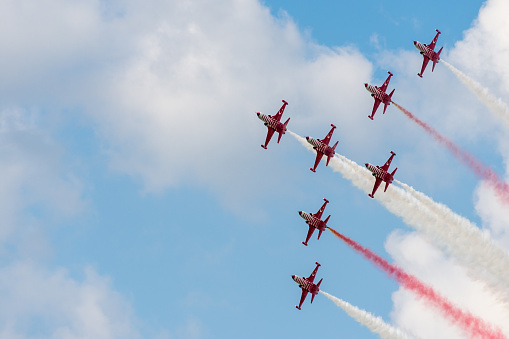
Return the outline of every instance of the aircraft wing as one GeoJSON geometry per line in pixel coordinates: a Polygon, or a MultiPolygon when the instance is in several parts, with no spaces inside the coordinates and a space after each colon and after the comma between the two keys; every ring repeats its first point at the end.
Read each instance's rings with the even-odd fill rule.
{"type": "Polygon", "coordinates": [[[306,279],[311,283],[313,283],[314,280],[319,266],[318,264],[317,266],[313,271],[309,277],[306,279]]]}
{"type": "Polygon", "coordinates": [[[387,172],[393,159],[395,155],[392,151],[390,157],[387,161],[381,168],[382,169],[387,172]]]}
{"type": "Polygon", "coordinates": [[[307,296],[308,292],[307,290],[303,289],[302,288],[301,300],[300,298],[299,306],[296,308],[300,309],[307,296]]]}
{"type": "Polygon", "coordinates": [[[288,104],[287,102],[283,100],[283,104],[279,111],[277,113],[273,118],[277,121],[280,121],[285,109],[286,105],[288,104]]]}
{"type": "Polygon", "coordinates": [[[309,240],[314,232],[315,228],[314,226],[309,225],[309,229],[307,234],[306,239],[304,243],[306,245],[309,240]]]}
{"type": "Polygon", "coordinates": [[[380,88],[383,92],[386,92],[388,86],[390,81],[390,79],[392,75],[390,72],[389,75],[383,84],[380,88]]]}
{"type": "Polygon", "coordinates": [[[430,48],[431,48],[433,51],[435,47],[439,36],[440,32],[436,31],[438,32],[432,41],[428,46],[430,48]]]}
{"type": "Polygon", "coordinates": [[[317,150],[316,152],[317,154],[314,165],[313,169],[314,168],[315,170],[321,160],[323,156],[323,152],[322,154],[321,152],[317,150]]]}
{"type": "Polygon", "coordinates": [[[330,141],[335,128],[336,128],[333,124],[332,127],[328,134],[326,136],[323,140],[321,140],[324,144],[328,145],[330,141]]]}
{"type": "Polygon", "coordinates": [[[423,62],[420,74],[421,74],[422,77],[422,75],[427,66],[428,63],[430,59],[427,56],[423,55],[423,62]]]}
{"type": "Polygon", "coordinates": [[[321,219],[323,213],[326,206],[328,202],[327,200],[318,211],[316,214],[314,214],[312,215],[318,218],[321,219]]]}
{"type": "Polygon", "coordinates": [[[373,190],[372,192],[369,196],[373,198],[374,198],[374,195],[380,185],[382,181],[383,180],[377,177],[376,178],[373,190]]]}
{"type": "Polygon", "coordinates": [[[275,130],[268,126],[267,125],[268,130],[265,143],[265,148],[266,146],[270,141],[275,131],[275,130]]]}
{"type": "Polygon", "coordinates": [[[373,118],[381,102],[379,99],[375,98],[375,100],[372,112],[371,118],[373,118]]]}

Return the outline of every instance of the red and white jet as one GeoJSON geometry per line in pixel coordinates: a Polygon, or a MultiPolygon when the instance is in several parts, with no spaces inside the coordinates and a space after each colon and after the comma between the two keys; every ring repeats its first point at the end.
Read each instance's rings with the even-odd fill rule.
{"type": "Polygon", "coordinates": [[[302,293],[299,305],[295,307],[300,310],[301,306],[309,292],[312,294],[311,303],[313,302],[315,296],[319,291],[319,287],[323,279],[323,278],[316,284],[313,283],[315,277],[319,266],[322,266],[318,262],[314,262],[317,266],[308,278],[302,278],[296,275],[292,275],[292,279],[297,283],[298,283],[300,288],[302,289],[302,293]]]}
{"type": "Polygon", "coordinates": [[[388,172],[388,170],[393,158],[396,154],[391,150],[391,155],[385,164],[381,167],[372,165],[368,163],[365,164],[368,170],[370,170],[375,178],[375,184],[372,193],[367,195],[374,199],[374,195],[380,185],[382,181],[386,182],[384,192],[386,191],[389,185],[393,182],[394,176],[397,170],[397,168],[391,173],[388,172]]]}
{"type": "Polygon", "coordinates": [[[329,201],[324,198],[325,203],[322,206],[317,213],[313,214],[314,213],[308,213],[301,211],[298,212],[301,217],[307,221],[305,222],[309,225],[309,229],[306,238],[305,242],[301,242],[306,246],[308,245],[307,243],[315,230],[315,229],[319,229],[318,240],[325,229],[327,227],[327,223],[331,215],[328,216],[325,220],[321,220],[322,215],[326,206],[329,201]]]}
{"type": "Polygon", "coordinates": [[[273,117],[270,115],[266,115],[259,112],[256,113],[259,119],[263,120],[265,125],[268,129],[266,140],[264,145],[260,146],[267,150],[267,145],[270,141],[275,131],[279,134],[277,143],[279,143],[282,136],[286,132],[287,128],[286,128],[290,119],[289,117],[285,123],[283,123],[280,121],[286,106],[288,103],[284,100],[282,100],[283,104],[277,114],[273,117]]]}
{"type": "Polygon", "coordinates": [[[373,86],[366,83],[364,84],[366,89],[370,92],[375,101],[372,113],[369,117],[372,120],[381,102],[384,106],[383,114],[385,114],[386,109],[388,105],[390,105],[392,98],[393,94],[395,90],[394,88],[391,93],[387,94],[386,92],[390,79],[393,75],[389,70],[388,73],[389,75],[386,80],[381,87],[373,86]]]}
{"type": "Polygon", "coordinates": [[[443,48],[443,47],[437,52],[434,51],[438,37],[442,33],[437,29],[435,29],[437,33],[433,40],[429,45],[423,44],[417,41],[414,41],[414,46],[419,50],[421,55],[423,55],[424,60],[422,65],[421,72],[416,75],[422,78],[422,75],[427,65],[430,60],[433,62],[432,71],[433,72],[435,65],[439,62],[440,58],[440,54],[443,48]]]}
{"type": "Polygon", "coordinates": [[[331,148],[329,145],[330,140],[332,136],[333,132],[336,127],[334,124],[331,124],[332,128],[325,138],[323,140],[317,139],[311,138],[313,137],[306,136],[306,140],[312,145],[314,150],[315,149],[317,154],[315,162],[313,168],[310,168],[311,171],[316,172],[316,168],[324,155],[327,156],[326,166],[328,166],[330,159],[334,156],[336,147],[338,143],[338,140],[331,148]]]}

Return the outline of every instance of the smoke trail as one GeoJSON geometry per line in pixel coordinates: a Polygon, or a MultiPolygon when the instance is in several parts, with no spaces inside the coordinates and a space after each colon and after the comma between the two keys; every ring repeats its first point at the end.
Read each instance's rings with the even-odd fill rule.
{"type": "Polygon", "coordinates": [[[365,258],[369,260],[405,288],[413,292],[439,310],[446,318],[454,324],[459,326],[464,332],[469,333],[472,338],[505,338],[501,330],[488,324],[483,320],[475,316],[468,312],[463,311],[439,294],[431,287],[422,283],[419,279],[412,275],[406,273],[398,267],[390,264],[385,260],[372,251],[366,248],[349,238],[328,227],[329,230],[337,237],[342,240],[365,258]]]}
{"type": "Polygon", "coordinates": [[[488,89],[482,86],[477,82],[472,79],[465,74],[460,71],[450,64],[441,59],[442,63],[448,67],[453,73],[467,88],[473,92],[482,103],[484,103],[495,116],[503,120],[509,128],[509,107],[500,99],[491,94],[488,89]]]}
{"type": "MultiPolygon", "coordinates": [[[[441,248],[450,255],[460,264],[465,267],[470,277],[476,280],[482,280],[494,295],[509,303],[509,257],[507,253],[492,241],[490,237],[480,231],[478,227],[467,219],[456,214],[442,204],[437,203],[423,194],[412,189],[408,192],[392,184],[387,191],[376,196],[376,200],[392,213],[402,218],[403,222],[423,234],[428,240],[441,248]]],[[[329,166],[367,194],[371,192],[374,182],[371,173],[365,168],[337,153],[331,160],[329,166]]],[[[315,152],[310,144],[303,138],[293,132],[287,131],[311,151],[315,152]]]]}
{"type": "Polygon", "coordinates": [[[412,338],[406,334],[399,329],[392,326],[384,322],[381,317],[377,317],[372,314],[336,297],[331,295],[323,291],[319,292],[324,295],[335,303],[339,307],[343,309],[348,315],[366,327],[374,333],[378,334],[381,338],[390,339],[407,339],[412,338]]]}
{"type": "Polygon", "coordinates": [[[498,198],[509,205],[509,185],[502,180],[492,169],[484,165],[470,153],[461,149],[449,139],[442,135],[428,124],[419,119],[406,109],[393,102],[393,104],[405,114],[409,118],[420,126],[437,141],[448,149],[454,156],[465,164],[480,178],[487,181],[489,185],[493,188],[498,198]]]}

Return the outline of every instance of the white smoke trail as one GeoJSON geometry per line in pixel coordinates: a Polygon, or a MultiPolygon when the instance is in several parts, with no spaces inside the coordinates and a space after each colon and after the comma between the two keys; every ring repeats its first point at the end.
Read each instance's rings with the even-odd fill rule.
{"type": "Polygon", "coordinates": [[[392,326],[384,322],[382,318],[374,315],[351,304],[347,302],[329,294],[323,291],[319,292],[324,295],[335,303],[339,307],[343,309],[348,315],[357,321],[361,324],[365,326],[374,333],[378,334],[381,338],[390,339],[407,339],[412,338],[399,329],[392,326]]]}
{"type": "Polygon", "coordinates": [[[486,105],[493,114],[504,121],[509,128],[509,107],[500,99],[491,94],[488,89],[469,77],[465,74],[457,69],[453,66],[442,59],[443,64],[449,68],[463,84],[475,94],[480,101],[486,105]]]}
{"type": "MultiPolygon", "coordinates": [[[[376,198],[388,211],[402,218],[404,222],[427,237],[429,241],[440,247],[466,269],[471,278],[484,281],[491,292],[500,299],[509,303],[509,257],[507,253],[491,240],[487,234],[480,231],[478,227],[467,219],[456,214],[443,204],[436,203],[432,199],[404,184],[405,190],[393,185],[385,192],[378,192],[376,198]]],[[[366,193],[371,193],[374,183],[374,178],[368,170],[343,156],[336,153],[329,163],[333,170],[341,173],[344,178],[349,180],[357,187],[366,193]]],[[[314,152],[313,148],[305,139],[294,133],[288,131],[307,148],[314,152]]]]}

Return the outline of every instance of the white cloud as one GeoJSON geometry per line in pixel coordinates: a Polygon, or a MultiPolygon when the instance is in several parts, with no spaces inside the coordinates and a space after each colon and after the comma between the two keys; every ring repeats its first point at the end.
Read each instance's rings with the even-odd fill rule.
{"type": "MultiPolygon", "coordinates": [[[[136,53],[127,53],[109,71],[96,74],[85,81],[88,85],[79,99],[96,123],[110,153],[112,169],[130,174],[142,182],[146,191],[158,192],[183,183],[208,187],[232,209],[237,209],[258,193],[266,192],[265,188],[278,183],[270,177],[258,178],[255,168],[260,159],[273,156],[258,149],[266,134],[266,129],[253,113],[260,111],[271,114],[277,111],[283,98],[290,103],[285,116],[291,117],[289,129],[325,132],[330,123],[336,123],[341,131],[341,141],[356,147],[367,142],[365,133],[355,132],[354,126],[365,119],[372,105],[362,83],[371,79],[372,66],[354,47],[324,48],[304,39],[292,21],[283,13],[280,18],[273,18],[268,9],[254,0],[245,1],[223,0],[211,6],[206,1],[167,4],[164,15],[156,14],[150,22],[143,21],[146,10],[136,13],[137,6],[128,4],[121,20],[125,31],[133,31],[136,24],[137,33],[125,45],[136,45],[136,53]],[[261,180],[267,180],[271,183],[261,187],[261,180]],[[367,114],[354,114],[362,110],[367,114]]],[[[115,40],[117,32],[106,28],[104,34],[115,40]]],[[[269,147],[284,147],[273,140],[269,147]]],[[[375,143],[380,134],[371,133],[375,143]]],[[[152,1],[155,6],[162,1],[152,1]]]]}
{"type": "MultiPolygon", "coordinates": [[[[482,282],[472,281],[461,267],[456,265],[439,251],[415,233],[404,234],[396,231],[389,236],[386,243],[386,248],[397,264],[407,272],[416,276],[427,284],[432,286],[441,294],[465,311],[469,312],[502,329],[505,334],[509,333],[509,327],[506,320],[509,314],[504,304],[499,302],[495,297],[486,291],[482,282]]],[[[415,297],[413,293],[401,289],[393,294],[394,308],[391,316],[399,327],[412,329],[413,333],[419,337],[426,338],[462,338],[466,335],[459,328],[452,325],[436,310],[415,297]]]]}
{"type": "Polygon", "coordinates": [[[91,267],[85,268],[83,281],[79,281],[70,277],[68,272],[62,269],[48,269],[30,261],[18,261],[0,269],[0,294],[3,301],[0,307],[0,337],[5,338],[99,338],[139,338],[140,336],[136,328],[136,321],[130,306],[119,293],[114,290],[108,278],[98,275],[91,267]]]}
{"type": "Polygon", "coordinates": [[[81,184],[74,174],[71,168],[66,168],[62,163],[64,152],[61,146],[51,137],[49,132],[37,125],[39,114],[35,111],[31,112],[20,108],[13,107],[0,110],[0,183],[0,203],[3,207],[0,211],[0,244],[15,244],[15,248],[19,251],[17,255],[36,257],[48,255],[49,248],[45,240],[44,232],[41,228],[74,217],[83,211],[86,205],[81,196],[82,192],[81,184]]]}

